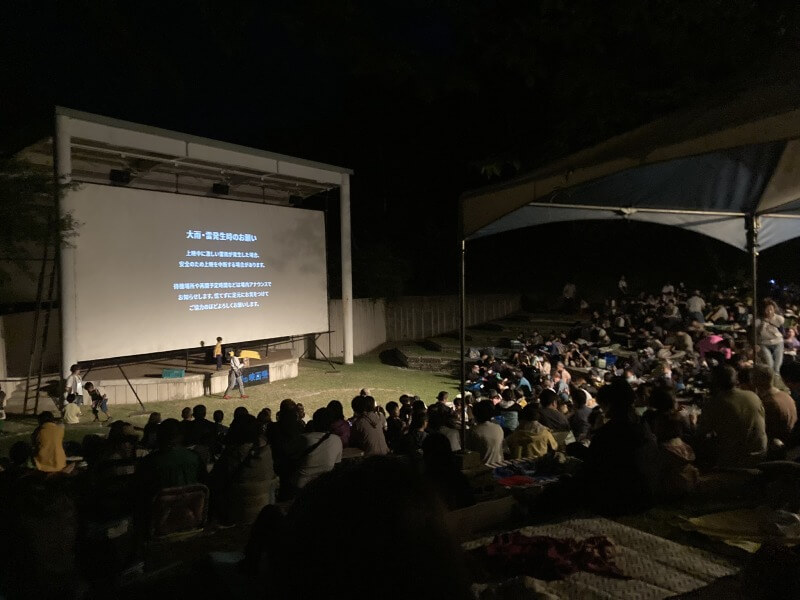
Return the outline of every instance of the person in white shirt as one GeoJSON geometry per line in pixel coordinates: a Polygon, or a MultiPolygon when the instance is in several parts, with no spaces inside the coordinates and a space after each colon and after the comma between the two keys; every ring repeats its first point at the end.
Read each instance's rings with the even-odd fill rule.
{"type": "Polygon", "coordinates": [[[628,292],[628,285],[626,280],[625,275],[622,275],[618,283],[618,288],[621,296],[627,296],[628,292]]]}
{"type": "Polygon", "coordinates": [[[784,318],[780,313],[777,305],[770,299],[765,299],[761,317],[756,322],[756,326],[761,354],[765,363],[776,372],[780,372],[780,368],[783,363],[784,347],[783,334],[780,329],[784,324],[784,318]]]}
{"type": "Polygon", "coordinates": [[[79,407],[83,405],[83,384],[79,365],[75,364],[70,367],[71,372],[67,379],[65,384],[67,396],[73,395],[74,399],[74,403],[79,407]]]}
{"type": "Polygon", "coordinates": [[[235,354],[234,350],[229,350],[228,353],[230,365],[229,378],[229,384],[223,396],[224,400],[230,398],[229,394],[237,384],[239,389],[241,398],[245,398],[249,397],[245,394],[242,373],[242,364],[239,358],[235,354]]]}
{"type": "Polygon", "coordinates": [[[318,476],[332,470],[342,459],[343,446],[339,436],[331,433],[331,427],[333,423],[332,413],[325,407],[316,410],[312,418],[312,432],[303,434],[306,446],[297,473],[297,488],[301,489],[318,476]]]}
{"type": "Polygon", "coordinates": [[[706,303],[700,295],[700,291],[695,290],[692,296],[688,298],[686,302],[687,316],[690,321],[695,320],[700,323],[704,323],[704,312],[706,308],[706,303]]]}
{"type": "Polygon", "coordinates": [[[66,424],[78,424],[80,421],[79,417],[83,415],[80,407],[73,396],[68,395],[66,404],[63,413],[63,422],[66,424]]]}
{"type": "Polygon", "coordinates": [[[707,321],[716,324],[727,324],[729,317],[728,312],[726,308],[723,304],[718,304],[713,312],[708,316],[707,321]]]}
{"type": "Polygon", "coordinates": [[[504,432],[498,424],[491,422],[494,412],[494,407],[491,401],[483,400],[473,407],[473,413],[477,424],[468,431],[467,449],[478,452],[484,464],[494,464],[501,463],[504,459],[503,450],[504,432]]]}

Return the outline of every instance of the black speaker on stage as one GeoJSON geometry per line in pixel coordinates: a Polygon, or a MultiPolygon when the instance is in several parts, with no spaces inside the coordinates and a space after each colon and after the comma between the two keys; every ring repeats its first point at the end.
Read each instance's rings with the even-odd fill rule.
{"type": "Polygon", "coordinates": [[[212,190],[214,194],[219,195],[229,195],[229,184],[222,182],[217,182],[212,185],[212,190]]]}
{"type": "Polygon", "coordinates": [[[111,169],[109,173],[109,178],[112,183],[120,185],[128,185],[131,181],[131,171],[127,169],[111,169]]]}

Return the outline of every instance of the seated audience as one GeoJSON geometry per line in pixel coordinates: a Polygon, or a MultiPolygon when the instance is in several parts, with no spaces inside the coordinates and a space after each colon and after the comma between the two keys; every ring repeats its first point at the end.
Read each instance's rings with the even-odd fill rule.
{"type": "Polygon", "coordinates": [[[761,400],[764,408],[765,428],[768,439],[780,439],[783,443],[789,445],[792,441],[792,433],[797,423],[798,418],[796,405],[790,395],[776,388],[774,384],[775,374],[770,367],[764,364],[755,364],[750,371],[750,384],[752,389],[761,400]]]}
{"type": "Polygon", "coordinates": [[[473,412],[476,423],[468,432],[467,439],[467,449],[478,453],[483,463],[488,464],[499,463],[503,461],[503,446],[504,434],[502,428],[491,420],[494,415],[494,406],[491,400],[482,400],[475,405],[473,412]]]}
{"type": "Polygon", "coordinates": [[[350,445],[364,451],[365,456],[385,455],[389,453],[389,449],[384,432],[386,428],[386,420],[380,413],[376,412],[375,398],[366,395],[363,399],[363,413],[355,417],[352,426],[350,440],[350,445]]]}
{"type": "Polygon", "coordinates": [[[573,434],[576,440],[580,441],[588,436],[591,429],[589,418],[593,409],[587,406],[590,395],[587,391],[573,386],[571,389],[571,394],[573,405],[573,409],[571,413],[568,417],[568,423],[573,434]]]}
{"type": "Polygon", "coordinates": [[[780,370],[780,374],[783,381],[788,388],[790,395],[798,408],[798,414],[800,414],[800,362],[791,361],[793,362],[784,362],[780,370]]]}
{"type": "Polygon", "coordinates": [[[763,404],[755,393],[736,388],[737,378],[736,372],[731,366],[721,365],[711,371],[711,396],[705,404],[698,421],[698,442],[703,444],[707,459],[714,466],[742,468],[754,467],[764,458],[767,448],[767,437],[765,429],[765,413],[763,404]]]}
{"type": "Polygon", "coordinates": [[[408,456],[417,457],[422,455],[422,444],[427,436],[428,416],[426,412],[417,412],[412,415],[412,419],[407,432],[403,436],[400,445],[402,453],[408,456]]]}
{"type": "Polygon", "coordinates": [[[216,431],[216,427],[214,423],[206,418],[207,413],[207,409],[205,405],[199,404],[194,407],[192,411],[192,420],[188,422],[191,424],[187,429],[190,438],[184,440],[184,445],[190,446],[195,445],[199,445],[209,447],[214,443],[216,431]]]}
{"type": "Polygon", "coordinates": [[[148,421],[145,426],[141,443],[142,447],[149,450],[155,449],[157,446],[157,434],[158,428],[161,422],[161,414],[157,412],[153,412],[148,416],[148,421]]]}
{"type": "Polygon", "coordinates": [[[64,407],[62,420],[66,424],[78,424],[82,415],[80,406],[75,402],[76,396],[72,394],[67,394],[66,404],[64,407]]]}
{"type": "Polygon", "coordinates": [[[570,425],[568,420],[564,413],[557,408],[559,396],[555,391],[548,389],[544,389],[539,397],[540,407],[538,421],[543,425],[554,431],[570,431],[570,425]]]}
{"type": "Polygon", "coordinates": [[[386,404],[387,420],[386,438],[387,444],[392,451],[399,452],[401,447],[401,441],[406,430],[406,423],[399,418],[399,406],[397,402],[391,401],[386,404]]]}
{"type": "Polygon", "coordinates": [[[445,414],[439,411],[429,412],[428,419],[428,433],[438,433],[444,436],[448,441],[453,452],[458,452],[461,448],[461,431],[455,427],[455,416],[452,412],[445,414]]]}
{"type": "Polygon", "coordinates": [[[314,479],[323,473],[330,471],[342,460],[342,445],[341,438],[331,431],[333,420],[331,412],[328,408],[319,408],[314,414],[311,422],[313,431],[304,434],[306,446],[298,470],[296,487],[301,489],[314,479]]]}
{"type": "Polygon", "coordinates": [[[699,478],[699,470],[694,466],[695,454],[692,448],[681,439],[684,422],[680,415],[675,411],[658,413],[655,424],[655,431],[659,446],[659,486],[662,496],[669,498],[682,496],[692,491],[695,487],[699,478]]]}
{"type": "Polygon", "coordinates": [[[506,440],[509,450],[511,459],[537,458],[558,450],[558,444],[549,429],[542,425],[538,421],[539,412],[535,406],[529,404],[521,410],[519,426],[506,440]]]}
{"type": "Polygon", "coordinates": [[[423,473],[431,486],[438,492],[448,509],[453,510],[470,506],[475,503],[474,495],[467,478],[461,471],[458,466],[448,441],[443,435],[434,432],[428,435],[422,443],[423,461],[423,473]]]}
{"type": "Polygon", "coordinates": [[[209,476],[209,485],[211,492],[211,507],[212,513],[222,525],[253,521],[263,507],[270,503],[271,488],[275,477],[271,450],[265,439],[260,433],[260,428],[255,417],[247,415],[233,421],[230,427],[226,445],[209,476]]]}
{"type": "Polygon", "coordinates": [[[343,407],[342,403],[337,400],[331,400],[327,406],[332,419],[331,431],[339,437],[342,443],[343,449],[349,446],[351,427],[350,423],[344,418],[343,407]]]}
{"type": "Polygon", "coordinates": [[[39,425],[33,435],[34,463],[37,470],[47,472],[57,472],[62,471],[67,467],[66,456],[63,447],[64,427],[55,423],[54,415],[49,411],[44,411],[37,416],[39,425]]]}
{"type": "Polygon", "coordinates": [[[400,461],[377,457],[325,474],[304,488],[288,512],[288,540],[276,546],[280,554],[282,580],[291,588],[284,593],[280,589],[270,590],[274,597],[321,598],[380,598],[384,600],[414,599],[419,600],[467,600],[471,598],[469,579],[460,549],[454,542],[446,528],[443,507],[423,478],[400,461]],[[402,568],[408,577],[387,577],[383,565],[407,564],[411,556],[414,567],[402,568]],[[370,557],[380,557],[380,564],[368,565],[352,576],[353,561],[364,561],[366,547],[370,557]],[[365,508],[378,511],[373,517],[365,516],[365,508]],[[347,527],[347,535],[342,535],[342,523],[347,527]]]}
{"type": "Polygon", "coordinates": [[[280,485],[278,493],[278,501],[286,501],[292,499],[296,493],[297,470],[306,447],[306,441],[303,435],[303,426],[298,416],[295,403],[290,399],[286,399],[281,402],[280,409],[277,414],[277,421],[269,426],[268,437],[271,448],[275,471],[280,481],[280,485]]]}
{"type": "Polygon", "coordinates": [[[256,418],[261,436],[262,435],[266,438],[268,434],[269,427],[272,422],[272,411],[269,407],[265,407],[258,412],[256,418]]]}
{"type": "Polygon", "coordinates": [[[148,499],[164,488],[184,486],[204,482],[206,478],[206,468],[198,454],[182,446],[182,438],[181,423],[175,419],[166,419],[158,426],[157,439],[157,449],[144,458],[138,463],[136,471],[140,481],[140,492],[148,499]]]}
{"type": "MultiPolygon", "coordinates": [[[[218,409],[214,411],[213,415],[215,447],[214,454],[218,455],[224,444],[225,439],[229,430],[227,426],[223,425],[224,416],[224,412],[218,409]]],[[[265,436],[266,432],[264,432],[265,436]]]]}
{"type": "Polygon", "coordinates": [[[648,427],[639,421],[634,410],[635,395],[630,385],[621,377],[616,377],[598,391],[598,401],[608,421],[594,433],[586,455],[585,470],[587,484],[586,493],[593,508],[602,514],[619,514],[647,508],[652,502],[657,482],[657,442],[648,427]]]}

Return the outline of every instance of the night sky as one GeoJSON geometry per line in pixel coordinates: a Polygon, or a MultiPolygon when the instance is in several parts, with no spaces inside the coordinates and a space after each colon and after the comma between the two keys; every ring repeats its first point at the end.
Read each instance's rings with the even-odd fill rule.
{"type": "MultiPolygon", "coordinates": [[[[615,2],[553,0],[504,2],[324,0],[305,2],[130,2],[73,0],[61,2],[7,1],[0,10],[0,39],[3,91],[0,95],[0,152],[10,154],[50,133],[54,104],[353,168],[353,255],[356,296],[456,292],[456,204],[461,192],[510,177],[676,110],[756,85],[797,76],[800,45],[800,9],[797,2],[740,0],[672,1],[623,0],[615,2]]],[[[692,286],[745,275],[746,255],[700,236],[651,225],[624,223],[599,228],[577,223],[535,228],[470,243],[467,280],[472,291],[560,289],[568,272],[581,288],[602,292],[626,272],[634,287],[684,279],[692,286]]],[[[764,276],[799,279],[796,242],[763,254],[764,276]]],[[[329,226],[331,283],[337,282],[337,228],[329,226]]],[[[331,224],[338,219],[335,196],[315,198],[315,206],[328,206],[331,224]]]]}

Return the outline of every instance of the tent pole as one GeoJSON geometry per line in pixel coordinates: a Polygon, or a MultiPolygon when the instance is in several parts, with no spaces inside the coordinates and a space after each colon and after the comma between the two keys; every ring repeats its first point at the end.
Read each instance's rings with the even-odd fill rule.
{"type": "Polygon", "coordinates": [[[461,236],[460,245],[460,274],[459,278],[460,312],[459,338],[460,342],[460,391],[462,402],[461,427],[460,437],[462,450],[465,449],[467,408],[465,390],[466,373],[465,364],[465,338],[466,306],[465,279],[465,239],[461,236]]]}
{"type": "Polygon", "coordinates": [[[756,216],[749,213],[746,217],[747,241],[747,247],[750,257],[751,266],[752,302],[751,312],[752,316],[752,325],[751,340],[753,351],[753,358],[754,364],[759,362],[759,353],[757,352],[758,340],[758,336],[756,324],[756,320],[758,316],[758,299],[757,292],[758,270],[758,221],[756,216]]]}
{"type": "Polygon", "coordinates": [[[460,355],[459,360],[460,384],[460,393],[462,402],[460,432],[461,447],[462,451],[466,451],[466,422],[468,413],[467,409],[466,388],[465,342],[466,314],[465,265],[466,239],[464,231],[464,208],[463,199],[458,200],[458,223],[457,227],[459,244],[459,334],[460,355]]]}

